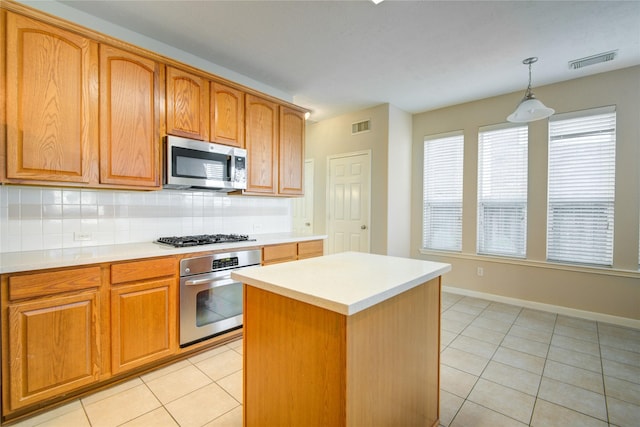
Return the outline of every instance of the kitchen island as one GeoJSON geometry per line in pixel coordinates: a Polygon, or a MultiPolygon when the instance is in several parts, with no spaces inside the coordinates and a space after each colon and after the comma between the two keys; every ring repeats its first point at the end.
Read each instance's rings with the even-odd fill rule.
{"type": "Polygon", "coordinates": [[[449,264],[363,253],[347,252],[290,263],[243,269],[232,273],[232,277],[244,283],[244,425],[248,427],[261,425],[352,426],[400,425],[405,426],[438,426],[439,419],[440,276],[451,269],[449,264]]]}

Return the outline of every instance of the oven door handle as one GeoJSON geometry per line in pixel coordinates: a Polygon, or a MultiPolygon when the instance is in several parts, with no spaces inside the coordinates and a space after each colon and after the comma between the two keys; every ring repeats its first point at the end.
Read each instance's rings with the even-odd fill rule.
{"type": "Polygon", "coordinates": [[[185,283],[186,286],[197,286],[205,284],[213,284],[213,287],[217,287],[221,286],[230,285],[238,282],[232,279],[227,276],[223,278],[213,278],[215,279],[207,278],[201,279],[187,280],[185,283]]]}

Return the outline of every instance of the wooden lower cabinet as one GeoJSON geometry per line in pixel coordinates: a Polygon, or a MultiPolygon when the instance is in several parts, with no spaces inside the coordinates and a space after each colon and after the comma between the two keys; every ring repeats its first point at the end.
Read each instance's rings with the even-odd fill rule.
{"type": "Polygon", "coordinates": [[[439,424],[439,378],[440,278],[436,278],[357,313],[348,316],[245,284],[243,403],[243,414],[245,426],[398,426],[419,426],[434,427],[439,424]]]}
{"type": "Polygon", "coordinates": [[[265,246],[263,249],[262,260],[262,264],[266,265],[292,261],[319,256],[323,256],[323,240],[313,240],[311,241],[306,241],[265,246]]]}
{"type": "Polygon", "coordinates": [[[297,258],[302,259],[320,256],[324,255],[323,254],[323,240],[314,240],[312,241],[298,242],[298,247],[297,258]]]}
{"type": "Polygon", "coordinates": [[[9,398],[6,402],[13,411],[99,381],[101,355],[99,342],[100,332],[99,309],[100,299],[98,290],[89,290],[73,295],[61,295],[8,305],[8,318],[9,328],[8,347],[9,359],[8,370],[3,376],[8,374],[9,398]]]}
{"type": "Polygon", "coordinates": [[[112,371],[114,375],[133,369],[174,354],[177,349],[177,279],[178,267],[175,258],[165,258],[156,260],[148,260],[112,265],[112,280],[130,280],[121,284],[117,284],[111,288],[111,343],[112,371]]]}
{"type": "MultiPolygon", "coordinates": [[[[2,421],[14,419],[98,387],[116,377],[122,378],[179,357],[183,354],[178,345],[178,256],[156,258],[0,275],[2,321],[1,325],[2,381],[2,421]]],[[[267,260],[272,262],[285,261],[322,254],[322,240],[282,244],[264,247],[267,260]]],[[[201,349],[208,344],[204,342],[192,349],[201,349]]]]}
{"type": "Polygon", "coordinates": [[[297,243],[288,243],[286,244],[282,244],[266,246],[263,249],[262,265],[267,265],[279,263],[283,262],[294,261],[297,259],[297,243]]]}

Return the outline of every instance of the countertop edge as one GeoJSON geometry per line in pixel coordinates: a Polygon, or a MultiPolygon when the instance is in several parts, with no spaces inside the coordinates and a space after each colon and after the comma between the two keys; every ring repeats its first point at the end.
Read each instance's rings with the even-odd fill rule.
{"type": "Polygon", "coordinates": [[[451,265],[442,263],[432,263],[437,265],[438,267],[427,273],[421,274],[408,281],[401,283],[384,290],[383,292],[375,293],[358,301],[348,304],[343,303],[315,295],[312,295],[290,287],[281,286],[274,283],[265,281],[243,273],[243,269],[232,272],[231,277],[251,286],[302,302],[306,303],[338,313],[346,316],[350,316],[373,306],[409,290],[424,283],[451,271],[451,265]]]}
{"type": "Polygon", "coordinates": [[[267,234],[250,236],[251,241],[207,245],[183,248],[175,248],[152,242],[146,242],[71,248],[46,250],[0,253],[0,274],[19,273],[46,269],[72,267],[166,256],[203,253],[227,251],[279,244],[327,239],[327,235],[299,235],[292,233],[271,233],[267,234]]]}

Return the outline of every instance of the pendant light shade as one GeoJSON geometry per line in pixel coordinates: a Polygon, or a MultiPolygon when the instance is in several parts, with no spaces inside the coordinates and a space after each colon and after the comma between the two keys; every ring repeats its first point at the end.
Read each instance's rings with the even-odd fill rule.
{"type": "Polygon", "coordinates": [[[529,83],[524,97],[519,104],[514,112],[507,117],[508,122],[523,123],[530,122],[546,118],[554,114],[555,110],[551,108],[546,107],[540,100],[536,99],[531,89],[531,65],[537,61],[538,57],[533,57],[523,60],[523,64],[530,66],[529,67],[529,83]]]}

